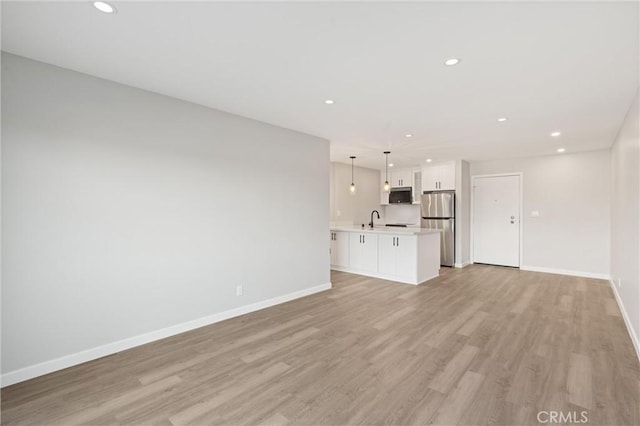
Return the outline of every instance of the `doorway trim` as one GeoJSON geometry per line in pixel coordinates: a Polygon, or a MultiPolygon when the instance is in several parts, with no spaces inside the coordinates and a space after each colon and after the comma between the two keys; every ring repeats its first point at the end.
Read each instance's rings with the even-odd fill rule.
{"type": "Polygon", "coordinates": [[[523,264],[523,220],[524,216],[523,203],[523,172],[512,172],[510,173],[482,174],[483,175],[472,175],[471,177],[470,218],[470,262],[475,264],[474,253],[474,196],[475,180],[479,178],[517,176],[519,177],[519,208],[520,212],[519,225],[519,264],[518,269],[521,269],[523,264]]]}

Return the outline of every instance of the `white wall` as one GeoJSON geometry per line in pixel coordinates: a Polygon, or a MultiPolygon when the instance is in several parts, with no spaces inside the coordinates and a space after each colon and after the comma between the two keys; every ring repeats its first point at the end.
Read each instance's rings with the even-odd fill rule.
{"type": "Polygon", "coordinates": [[[470,253],[469,249],[470,243],[470,165],[467,161],[457,160],[456,163],[456,221],[455,250],[455,267],[464,267],[470,263],[470,253]]]}
{"type": "Polygon", "coordinates": [[[640,285],[640,242],[639,238],[640,230],[640,214],[639,210],[640,202],[640,128],[639,117],[640,113],[638,95],[637,95],[628,113],[615,142],[611,150],[612,169],[611,236],[611,275],[621,308],[625,314],[627,325],[635,341],[636,349],[640,355],[640,285]]]}
{"type": "Polygon", "coordinates": [[[523,269],[538,269],[604,278],[609,276],[610,268],[610,153],[608,149],[590,152],[518,159],[470,163],[471,176],[478,175],[514,172],[523,172],[523,257],[521,264],[523,269]],[[539,211],[540,217],[530,217],[533,210],[539,211]]]}
{"type": "Polygon", "coordinates": [[[2,363],[3,383],[82,360],[102,352],[91,350],[122,341],[186,322],[288,294],[326,288],[329,281],[329,141],[8,54],[2,54],[2,230],[2,363]],[[244,285],[244,296],[236,297],[236,285],[244,285]]]}
{"type": "Polygon", "coordinates": [[[384,219],[380,203],[380,171],[361,167],[354,167],[354,180],[357,190],[353,196],[348,189],[351,183],[351,165],[335,162],[331,162],[331,223],[338,225],[352,225],[369,224],[372,210],[380,211],[381,220],[374,219],[376,223],[383,223],[384,219]]]}

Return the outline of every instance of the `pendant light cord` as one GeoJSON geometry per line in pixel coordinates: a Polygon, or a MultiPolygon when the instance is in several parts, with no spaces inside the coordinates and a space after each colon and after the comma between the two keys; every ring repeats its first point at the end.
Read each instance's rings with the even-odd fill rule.
{"type": "Polygon", "coordinates": [[[386,151],[384,152],[385,156],[385,181],[388,182],[388,156],[390,153],[390,151],[386,151]]]}
{"type": "Polygon", "coordinates": [[[353,156],[350,156],[350,158],[352,162],[352,171],[351,169],[352,175],[352,180],[351,184],[353,187],[354,183],[354,159],[357,157],[353,156]]]}
{"type": "Polygon", "coordinates": [[[354,181],[354,159],[353,157],[351,158],[352,162],[352,185],[354,181]]]}

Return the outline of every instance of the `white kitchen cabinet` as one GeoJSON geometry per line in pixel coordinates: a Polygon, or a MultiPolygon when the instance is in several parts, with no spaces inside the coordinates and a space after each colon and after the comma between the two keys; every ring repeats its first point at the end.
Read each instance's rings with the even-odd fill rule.
{"type": "Polygon", "coordinates": [[[423,167],[421,173],[422,187],[422,191],[447,190],[455,190],[455,161],[443,163],[423,167]]]}
{"type": "Polygon", "coordinates": [[[395,274],[397,267],[395,244],[395,240],[396,236],[394,235],[380,234],[378,242],[378,258],[379,262],[378,267],[378,272],[385,274],[395,274]]]}
{"type": "MultiPolygon", "coordinates": [[[[421,171],[414,169],[399,169],[389,173],[388,177],[391,188],[408,187],[412,188],[413,203],[418,204],[420,203],[420,196],[422,192],[421,187],[421,171]]],[[[389,193],[384,190],[385,174],[381,171],[380,188],[380,205],[389,205],[389,193]]]]}
{"type": "Polygon", "coordinates": [[[357,232],[351,232],[349,238],[349,268],[358,271],[377,272],[378,268],[378,235],[373,233],[357,232]]]}
{"type": "Polygon", "coordinates": [[[417,246],[418,240],[417,236],[407,235],[381,234],[378,241],[378,271],[379,273],[408,280],[415,280],[417,264],[417,246]]]}
{"type": "Polygon", "coordinates": [[[423,167],[421,175],[422,183],[422,191],[428,191],[437,190],[438,183],[439,179],[439,166],[430,166],[426,167],[423,167]]]}
{"type": "Polygon", "coordinates": [[[390,179],[390,183],[392,188],[403,187],[408,187],[413,186],[413,171],[409,169],[403,169],[401,170],[394,170],[391,174],[390,179]]]}
{"type": "Polygon", "coordinates": [[[331,243],[330,248],[331,260],[330,262],[332,266],[343,267],[349,267],[349,233],[342,231],[331,231],[330,235],[331,243]]]}
{"type": "Polygon", "coordinates": [[[444,190],[455,190],[455,181],[456,171],[455,162],[448,162],[440,166],[439,181],[439,189],[444,190]]]}
{"type": "Polygon", "coordinates": [[[351,273],[391,280],[404,283],[417,285],[438,276],[440,267],[440,232],[435,230],[416,228],[388,229],[384,227],[369,229],[364,229],[354,226],[342,226],[331,228],[332,252],[331,269],[351,273]],[[339,253],[348,253],[339,259],[339,253]],[[348,265],[344,266],[345,261],[348,265]]]}

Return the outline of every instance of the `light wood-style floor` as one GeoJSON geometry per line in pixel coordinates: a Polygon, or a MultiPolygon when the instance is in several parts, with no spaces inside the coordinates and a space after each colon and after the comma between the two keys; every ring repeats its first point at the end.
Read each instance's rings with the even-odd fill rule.
{"type": "Polygon", "coordinates": [[[640,374],[638,360],[609,286],[604,281],[477,265],[461,269],[442,269],[442,276],[418,287],[338,272],[331,273],[334,289],[97,360],[2,389],[2,424],[143,424],[147,425],[194,424],[290,424],[311,425],[384,424],[391,425],[420,424],[539,424],[536,418],[538,411],[586,412],[591,425],[640,425],[640,374]]]}

